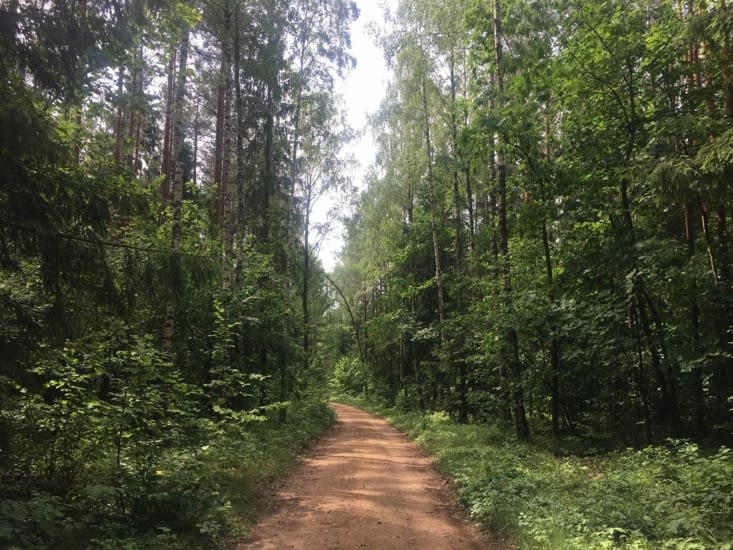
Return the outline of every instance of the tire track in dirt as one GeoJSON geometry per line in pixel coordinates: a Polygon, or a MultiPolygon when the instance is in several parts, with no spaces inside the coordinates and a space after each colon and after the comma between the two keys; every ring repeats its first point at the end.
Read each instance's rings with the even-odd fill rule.
{"type": "Polygon", "coordinates": [[[307,550],[396,549],[477,550],[490,545],[475,527],[461,519],[450,487],[432,467],[430,459],[422,455],[413,443],[383,420],[357,408],[332,402],[338,421],[310,450],[292,476],[283,483],[267,501],[266,507],[259,522],[237,549],[278,550],[288,549],[307,550]]]}

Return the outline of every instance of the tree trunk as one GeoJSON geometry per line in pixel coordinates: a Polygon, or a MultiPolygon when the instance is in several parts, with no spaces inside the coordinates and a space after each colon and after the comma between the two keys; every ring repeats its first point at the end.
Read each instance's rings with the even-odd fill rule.
{"type": "MultiPolygon", "coordinates": [[[[560,434],[561,400],[560,388],[561,370],[561,362],[560,343],[555,335],[550,342],[551,376],[551,421],[553,436],[558,438],[560,434]]],[[[546,277],[549,297],[552,301],[554,284],[553,275],[553,264],[550,245],[550,238],[547,223],[547,216],[543,213],[542,219],[541,236],[545,261],[546,277]]],[[[545,140],[544,149],[545,161],[549,164],[552,160],[552,153],[550,143],[550,117],[548,113],[545,117],[545,140]]],[[[539,173],[540,197],[544,208],[549,204],[544,183],[544,175],[539,173]]]]}
{"type": "Polygon", "coordinates": [[[271,197],[275,188],[274,153],[273,140],[274,142],[274,103],[272,89],[268,87],[267,94],[267,112],[265,122],[265,144],[264,152],[265,168],[263,181],[262,202],[262,214],[260,235],[263,242],[267,242],[270,236],[271,229],[270,212],[271,197]]]}
{"type": "MultiPolygon", "coordinates": [[[[725,364],[724,369],[725,395],[729,397],[733,392],[733,347],[730,336],[733,319],[730,314],[733,309],[733,299],[731,292],[730,260],[728,246],[728,235],[725,205],[721,202],[718,208],[718,220],[719,238],[721,245],[721,256],[722,262],[724,291],[723,302],[726,314],[725,323],[726,329],[725,364]]],[[[733,80],[731,76],[731,36],[729,31],[724,38],[722,50],[722,68],[724,95],[724,112],[729,121],[733,120],[733,80]]],[[[719,197],[723,201],[731,179],[730,168],[723,177],[727,181],[721,182],[719,197]]],[[[726,7],[726,2],[722,0],[718,3],[722,12],[726,7]]]]}
{"type": "MultiPolygon", "coordinates": [[[[503,137],[500,131],[495,133],[494,141],[496,162],[499,236],[500,269],[503,281],[505,311],[509,312],[512,306],[513,298],[508,240],[506,173],[506,168],[503,147],[503,137]]],[[[514,419],[518,438],[526,440],[529,436],[529,429],[525,409],[518,335],[514,328],[509,328],[506,335],[509,367],[511,378],[511,388],[514,411],[514,419]]],[[[499,110],[503,105],[503,79],[501,13],[499,0],[493,0],[494,14],[494,37],[496,62],[495,73],[495,80],[497,103],[499,110]]]]}
{"type": "Polygon", "coordinates": [[[171,199],[172,148],[173,120],[174,112],[176,75],[175,74],[176,52],[175,47],[171,47],[170,58],[168,64],[167,74],[166,105],[162,154],[161,169],[162,178],[160,190],[161,196],[165,199],[171,199]]]}
{"type": "MultiPolygon", "coordinates": [[[[462,317],[464,313],[463,286],[464,261],[463,248],[463,207],[461,199],[460,188],[458,141],[458,124],[455,110],[457,95],[456,91],[455,56],[455,49],[451,48],[449,69],[450,75],[451,104],[450,109],[450,123],[452,159],[453,206],[455,262],[454,277],[456,284],[456,315],[462,317]]],[[[450,360],[458,363],[457,384],[459,402],[458,417],[458,422],[464,424],[468,422],[468,401],[467,366],[463,354],[463,332],[457,336],[458,340],[457,346],[459,353],[450,360]]]]}
{"type": "Polygon", "coordinates": [[[642,330],[647,341],[651,359],[651,365],[656,377],[661,396],[662,414],[674,437],[679,437],[681,429],[681,423],[676,385],[677,381],[672,370],[672,361],[668,359],[666,373],[662,368],[662,357],[669,358],[669,353],[666,347],[663,324],[651,298],[645,289],[643,280],[640,275],[635,275],[633,283],[636,307],[642,330]]]}
{"type": "Polygon", "coordinates": [[[422,103],[425,128],[424,127],[426,151],[427,171],[427,182],[429,191],[431,232],[433,248],[438,307],[439,328],[440,338],[440,347],[443,347],[445,340],[444,328],[445,322],[445,309],[440,245],[438,237],[438,221],[436,213],[436,205],[435,184],[433,174],[433,156],[429,112],[427,98],[427,91],[426,78],[423,76],[421,89],[422,93],[422,103]]]}
{"type": "Polygon", "coordinates": [[[224,199],[223,170],[224,144],[226,101],[226,76],[227,70],[226,63],[225,42],[227,38],[224,36],[222,40],[222,52],[219,76],[217,87],[217,104],[215,134],[214,142],[213,181],[217,188],[217,195],[215,207],[215,219],[218,224],[222,224],[223,220],[224,199]]]}
{"type": "Polygon", "coordinates": [[[198,168],[199,146],[199,136],[201,132],[200,100],[200,96],[197,95],[195,101],[194,110],[193,133],[193,155],[192,162],[193,166],[191,180],[195,187],[198,182],[198,168]]]}
{"type": "Polygon", "coordinates": [[[638,316],[633,307],[630,312],[631,325],[634,329],[636,337],[637,369],[637,385],[641,399],[646,439],[648,444],[652,444],[653,437],[647,377],[644,367],[644,360],[643,343],[641,334],[641,330],[638,326],[638,316]]]}
{"type": "Polygon", "coordinates": [[[302,293],[301,298],[302,302],[303,324],[303,366],[306,371],[309,368],[310,338],[310,321],[309,298],[310,253],[309,230],[311,205],[311,189],[310,185],[306,185],[307,190],[304,208],[304,214],[303,255],[302,293]]]}
{"type": "MultiPolygon", "coordinates": [[[[698,366],[692,370],[693,397],[695,405],[695,422],[698,433],[704,434],[706,430],[705,413],[705,404],[702,368],[698,366]]],[[[690,295],[690,302],[689,311],[694,353],[696,358],[702,351],[699,311],[697,296],[697,285],[693,279],[690,295]]],[[[692,218],[693,203],[686,203],[684,210],[685,231],[687,243],[688,258],[691,263],[696,253],[696,236],[692,218]]]]}
{"type": "Polygon", "coordinates": [[[172,198],[173,202],[171,228],[171,290],[172,296],[167,306],[163,332],[163,351],[171,353],[175,326],[176,304],[182,285],[180,269],[180,245],[182,234],[182,216],[184,153],[184,108],[187,61],[189,46],[189,29],[185,28],[181,39],[179,65],[177,79],[174,112],[173,139],[173,152],[175,156],[175,161],[172,191],[172,198]]]}
{"type": "Polygon", "coordinates": [[[471,168],[467,163],[464,169],[464,173],[466,192],[466,202],[468,210],[469,222],[469,261],[473,262],[476,248],[475,237],[476,226],[474,204],[474,195],[472,183],[472,177],[471,168]]]}
{"type": "Polygon", "coordinates": [[[130,111],[129,135],[131,147],[129,152],[128,163],[129,168],[132,173],[137,173],[140,166],[140,147],[142,127],[144,94],[144,47],[141,37],[141,42],[137,51],[133,69],[132,88],[132,103],[130,111]]]}
{"type": "Polygon", "coordinates": [[[718,286],[720,298],[718,309],[721,349],[723,353],[722,363],[716,374],[715,386],[717,391],[722,409],[729,408],[728,399],[733,392],[733,347],[731,343],[731,276],[726,209],[723,201],[727,191],[727,185],[721,181],[719,188],[719,202],[716,208],[718,247],[718,286]]]}
{"type": "MultiPolygon", "coordinates": [[[[553,436],[558,437],[560,434],[560,423],[561,409],[560,402],[561,398],[560,391],[561,365],[560,344],[556,337],[552,337],[550,344],[550,350],[552,381],[551,382],[551,421],[553,436]]],[[[553,267],[546,219],[543,218],[542,225],[542,239],[546,270],[546,275],[549,293],[552,299],[553,285],[553,267]]],[[[545,201],[543,191],[543,202],[545,201]]]]}
{"type": "MultiPolygon", "coordinates": [[[[244,140],[246,130],[245,125],[244,98],[241,80],[241,68],[240,21],[239,17],[240,9],[236,7],[234,17],[234,37],[233,41],[234,53],[234,64],[233,69],[234,77],[236,124],[236,172],[235,181],[236,205],[234,234],[236,243],[235,256],[235,289],[241,289],[244,281],[245,219],[245,194],[246,174],[244,140]]],[[[240,331],[241,338],[244,339],[244,331],[240,331]]]]}
{"type": "Polygon", "coordinates": [[[124,126],[123,117],[124,112],[123,105],[124,79],[125,72],[123,67],[120,67],[118,72],[117,87],[117,107],[115,127],[115,143],[113,157],[116,164],[120,164],[121,160],[121,155],[123,136],[123,130],[124,126]]]}
{"type": "MultiPolygon", "coordinates": [[[[723,41],[723,45],[721,51],[721,55],[724,98],[724,110],[726,118],[733,118],[733,79],[731,73],[731,58],[730,54],[731,48],[731,38],[730,34],[726,34],[723,41]]],[[[720,1],[721,10],[725,9],[725,0],[720,1]]]]}
{"type": "Polygon", "coordinates": [[[234,264],[233,252],[234,244],[234,221],[233,216],[234,181],[231,158],[233,136],[232,113],[233,90],[232,81],[232,68],[233,62],[232,47],[232,16],[231,5],[228,1],[224,7],[224,32],[222,44],[224,100],[222,150],[221,155],[221,175],[222,203],[221,207],[222,247],[223,270],[222,275],[222,287],[225,291],[230,289],[233,276],[234,264]]]}

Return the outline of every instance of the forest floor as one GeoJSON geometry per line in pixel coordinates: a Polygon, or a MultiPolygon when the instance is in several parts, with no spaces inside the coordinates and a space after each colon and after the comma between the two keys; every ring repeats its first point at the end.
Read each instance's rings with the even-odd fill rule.
{"type": "Polygon", "coordinates": [[[338,421],[324,436],[312,446],[292,476],[273,489],[273,494],[263,502],[264,509],[258,523],[237,549],[300,549],[304,550],[391,549],[425,549],[456,550],[489,548],[491,544],[483,533],[462,518],[465,514],[457,507],[452,486],[433,469],[430,459],[425,456],[400,432],[381,419],[354,407],[333,402],[338,421]]]}

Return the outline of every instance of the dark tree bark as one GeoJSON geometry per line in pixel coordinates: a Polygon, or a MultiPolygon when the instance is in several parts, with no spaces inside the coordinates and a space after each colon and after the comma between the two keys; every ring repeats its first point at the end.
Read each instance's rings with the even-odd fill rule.
{"type": "MultiPolygon", "coordinates": [[[[494,139],[497,179],[497,195],[498,209],[500,269],[502,276],[505,308],[509,310],[512,306],[513,296],[511,277],[511,266],[509,254],[509,241],[507,215],[506,167],[503,148],[504,144],[501,132],[496,132],[494,139]]],[[[517,331],[513,328],[509,328],[506,335],[507,341],[507,360],[509,365],[514,419],[518,438],[526,440],[529,436],[529,428],[525,410],[521,360],[519,354],[519,341],[517,331]]],[[[493,0],[494,14],[495,76],[495,90],[497,98],[497,107],[502,108],[504,91],[503,78],[503,62],[502,58],[503,46],[501,11],[499,0],[493,0]]]]}
{"type": "MultiPolygon", "coordinates": [[[[702,368],[698,366],[693,369],[691,374],[695,407],[694,414],[697,431],[701,434],[706,432],[705,409],[705,398],[702,372],[702,368]]],[[[690,295],[689,313],[693,344],[693,350],[697,356],[702,351],[699,307],[697,295],[697,285],[693,280],[690,295]]],[[[692,212],[694,208],[694,203],[690,202],[684,206],[684,216],[688,258],[691,262],[696,254],[696,235],[692,212]]]]}

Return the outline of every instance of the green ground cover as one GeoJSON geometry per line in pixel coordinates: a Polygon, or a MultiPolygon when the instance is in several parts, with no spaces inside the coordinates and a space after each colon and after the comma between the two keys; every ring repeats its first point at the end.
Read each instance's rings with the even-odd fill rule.
{"type": "Polygon", "coordinates": [[[63,498],[28,481],[24,484],[16,480],[12,486],[6,485],[0,494],[0,547],[11,549],[46,549],[85,548],[118,550],[215,548],[226,547],[245,534],[254,519],[257,505],[274,479],[287,474],[304,446],[333,423],[335,414],[324,402],[310,400],[290,405],[287,422],[281,423],[274,417],[256,421],[211,423],[200,427],[202,436],[197,443],[146,454],[139,448],[141,461],[127,465],[129,475],[121,477],[101,460],[86,465],[88,481],[63,498]]]}

